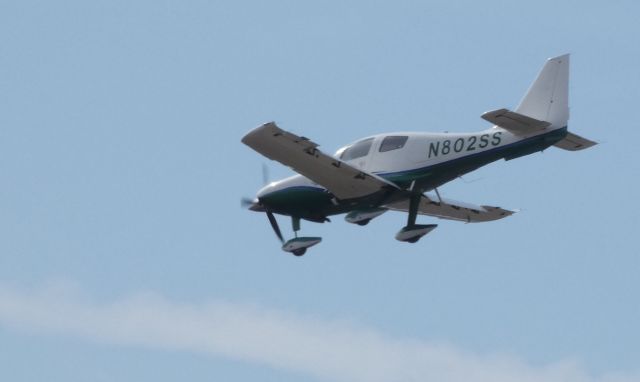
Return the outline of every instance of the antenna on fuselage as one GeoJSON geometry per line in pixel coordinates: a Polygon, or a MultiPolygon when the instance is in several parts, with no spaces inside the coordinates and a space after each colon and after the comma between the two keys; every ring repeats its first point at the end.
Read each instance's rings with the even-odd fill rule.
{"type": "Polygon", "coordinates": [[[485,178],[481,177],[470,180],[465,179],[463,176],[459,176],[458,178],[464,182],[466,184],[470,184],[484,179],[485,178]]]}
{"type": "Polygon", "coordinates": [[[437,188],[434,188],[434,190],[438,198],[438,200],[441,205],[444,204],[439,192],[437,188]]]}

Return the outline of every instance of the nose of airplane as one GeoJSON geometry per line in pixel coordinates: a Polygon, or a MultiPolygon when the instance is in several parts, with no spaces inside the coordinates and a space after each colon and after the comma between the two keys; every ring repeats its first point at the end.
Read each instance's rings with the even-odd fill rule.
{"type": "Polygon", "coordinates": [[[264,212],[265,210],[264,206],[256,199],[257,200],[252,201],[248,208],[249,210],[257,212],[264,212]]]}

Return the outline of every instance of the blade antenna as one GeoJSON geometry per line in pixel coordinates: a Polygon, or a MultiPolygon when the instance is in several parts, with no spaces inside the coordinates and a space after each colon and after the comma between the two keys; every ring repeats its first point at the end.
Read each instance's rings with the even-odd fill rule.
{"type": "Polygon", "coordinates": [[[443,201],[437,188],[434,188],[436,194],[438,198],[438,200],[440,204],[443,204],[443,201]]]}

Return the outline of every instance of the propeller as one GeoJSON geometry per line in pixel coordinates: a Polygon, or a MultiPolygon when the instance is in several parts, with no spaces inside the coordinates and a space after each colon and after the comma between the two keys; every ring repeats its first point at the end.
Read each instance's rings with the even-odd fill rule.
{"type": "MultiPolygon", "coordinates": [[[[265,211],[264,207],[260,204],[260,201],[256,198],[242,197],[240,203],[241,207],[249,209],[254,211],[259,212],[265,211]]],[[[262,176],[263,186],[265,186],[269,183],[269,179],[270,179],[268,166],[264,163],[262,163],[262,176]]]]}
{"type": "Polygon", "coordinates": [[[266,186],[269,182],[270,184],[270,177],[269,170],[268,166],[264,163],[262,163],[262,174],[263,186],[266,186]]]}
{"type": "MultiPolygon", "coordinates": [[[[284,239],[281,232],[277,221],[272,211],[268,210],[260,201],[259,199],[255,198],[242,197],[240,203],[242,208],[246,208],[253,211],[260,212],[265,212],[272,228],[281,243],[284,243],[284,239]]],[[[267,165],[263,163],[262,166],[262,175],[263,185],[267,185],[269,182],[269,171],[267,165]]]]}
{"type": "Polygon", "coordinates": [[[272,211],[268,210],[264,206],[260,204],[259,200],[247,198],[246,197],[241,199],[241,205],[243,208],[247,208],[253,211],[260,212],[265,212],[271,225],[271,226],[281,243],[285,243],[276,219],[272,211]]]}
{"type": "Polygon", "coordinates": [[[240,203],[242,208],[247,208],[247,209],[254,205],[257,201],[258,202],[257,200],[246,197],[242,197],[240,203]]]}
{"type": "Polygon", "coordinates": [[[276,235],[282,244],[283,242],[284,244],[284,240],[281,232],[278,225],[277,221],[275,217],[271,211],[267,210],[266,213],[270,223],[276,235]]]}

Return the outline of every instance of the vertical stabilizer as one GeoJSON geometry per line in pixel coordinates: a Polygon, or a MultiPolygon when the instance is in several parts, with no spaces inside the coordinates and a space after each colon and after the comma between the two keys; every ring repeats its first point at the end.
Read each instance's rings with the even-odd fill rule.
{"type": "Polygon", "coordinates": [[[553,128],[561,128],[566,126],[569,118],[568,93],[569,69],[569,53],[561,56],[548,59],[542,69],[515,111],[519,113],[541,121],[545,121],[551,123],[553,128]]]}

